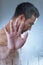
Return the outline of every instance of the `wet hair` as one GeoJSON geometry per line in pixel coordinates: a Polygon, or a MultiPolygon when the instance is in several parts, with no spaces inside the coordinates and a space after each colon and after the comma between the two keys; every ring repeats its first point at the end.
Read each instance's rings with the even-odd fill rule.
{"type": "Polygon", "coordinates": [[[14,19],[14,17],[18,17],[18,16],[23,14],[25,17],[25,19],[31,18],[32,14],[33,15],[37,18],[39,17],[39,12],[37,8],[31,3],[27,2],[22,2],[24,3],[19,4],[16,8],[15,12],[13,16],[14,19]]]}

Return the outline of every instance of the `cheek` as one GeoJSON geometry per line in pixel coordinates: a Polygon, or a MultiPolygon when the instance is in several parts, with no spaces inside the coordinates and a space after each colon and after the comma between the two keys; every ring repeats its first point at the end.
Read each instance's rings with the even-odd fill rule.
{"type": "Polygon", "coordinates": [[[25,31],[26,30],[30,30],[32,26],[33,25],[28,24],[24,26],[25,31]]]}
{"type": "Polygon", "coordinates": [[[27,25],[28,24],[24,25],[24,30],[26,30],[30,27],[27,25]]]}
{"type": "Polygon", "coordinates": [[[30,26],[30,24],[26,23],[25,26],[25,28],[29,28],[30,26]]]}

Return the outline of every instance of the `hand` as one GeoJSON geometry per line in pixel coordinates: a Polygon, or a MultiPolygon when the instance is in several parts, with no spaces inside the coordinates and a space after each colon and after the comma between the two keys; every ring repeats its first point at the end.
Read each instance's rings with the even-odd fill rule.
{"type": "Polygon", "coordinates": [[[8,32],[6,28],[4,28],[5,32],[7,37],[8,43],[7,47],[10,49],[17,49],[21,48],[24,44],[27,38],[28,34],[29,33],[25,33],[24,38],[21,37],[21,33],[23,29],[24,25],[24,22],[22,21],[18,29],[18,32],[17,29],[17,25],[18,21],[16,19],[15,25],[14,23],[14,27],[12,21],[10,21],[10,33],[8,32]]]}

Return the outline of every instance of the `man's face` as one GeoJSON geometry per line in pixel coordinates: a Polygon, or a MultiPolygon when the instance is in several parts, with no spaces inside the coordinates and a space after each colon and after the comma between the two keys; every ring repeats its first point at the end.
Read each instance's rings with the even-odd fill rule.
{"type": "Polygon", "coordinates": [[[32,26],[34,23],[36,19],[36,18],[33,14],[32,17],[26,20],[25,19],[25,23],[24,27],[23,32],[27,30],[31,30],[32,26]]]}

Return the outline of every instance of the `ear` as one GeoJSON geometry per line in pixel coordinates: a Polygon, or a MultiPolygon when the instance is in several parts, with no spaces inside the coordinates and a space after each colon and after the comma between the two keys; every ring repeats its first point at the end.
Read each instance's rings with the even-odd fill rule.
{"type": "Polygon", "coordinates": [[[25,16],[23,15],[21,15],[18,17],[20,21],[25,21],[25,16]]]}

